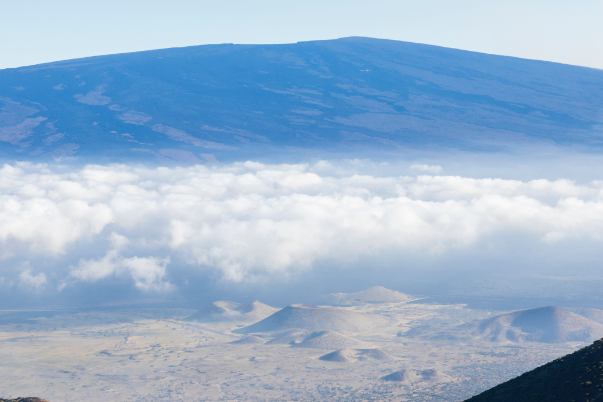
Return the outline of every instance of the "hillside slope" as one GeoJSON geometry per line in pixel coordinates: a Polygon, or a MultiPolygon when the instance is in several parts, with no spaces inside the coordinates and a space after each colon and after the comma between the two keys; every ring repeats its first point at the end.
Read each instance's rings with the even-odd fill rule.
{"type": "Polygon", "coordinates": [[[207,45],[92,57],[0,71],[0,158],[7,160],[49,160],[59,157],[82,157],[88,162],[152,160],[186,162],[241,160],[247,158],[274,158],[284,160],[308,157],[389,155],[393,157],[411,149],[446,150],[505,150],[545,145],[600,147],[601,105],[603,101],[603,70],[484,54],[413,43],[357,37],[279,45],[207,45]]]}
{"type": "Polygon", "coordinates": [[[602,384],[603,374],[603,340],[598,340],[591,345],[566,356],[562,357],[484,392],[467,400],[466,402],[497,402],[558,401],[590,402],[603,400],[602,384]]]}
{"type": "Polygon", "coordinates": [[[539,342],[552,343],[576,341],[583,342],[590,342],[603,337],[603,324],[599,323],[560,307],[550,306],[546,307],[518,311],[501,315],[482,321],[477,328],[481,337],[496,342],[539,342]]]}
{"type": "Polygon", "coordinates": [[[233,333],[248,334],[258,332],[266,332],[283,331],[297,329],[311,331],[323,331],[354,332],[384,327],[392,324],[391,319],[380,315],[365,313],[359,313],[338,308],[324,307],[319,307],[302,304],[296,304],[287,307],[258,322],[249,326],[234,330],[233,333]]]}

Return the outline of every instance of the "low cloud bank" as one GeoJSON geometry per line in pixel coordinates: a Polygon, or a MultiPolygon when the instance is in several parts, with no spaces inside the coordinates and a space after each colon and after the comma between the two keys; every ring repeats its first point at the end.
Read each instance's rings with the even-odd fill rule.
{"type": "MultiPolygon", "coordinates": [[[[309,165],[266,165],[249,162],[218,167],[150,168],[120,165],[88,166],[76,171],[57,166],[23,164],[5,165],[0,170],[0,255],[5,262],[0,269],[1,278],[23,266],[15,281],[38,288],[49,285],[52,276],[61,288],[82,281],[93,282],[115,275],[129,276],[139,290],[164,291],[175,288],[166,279],[171,264],[184,264],[203,269],[216,269],[224,280],[238,282],[273,276],[285,276],[310,268],[318,260],[350,262],[360,257],[393,251],[401,254],[443,254],[451,250],[470,249],[485,240],[495,241],[501,235],[521,235],[536,244],[556,244],[569,240],[586,240],[603,243],[603,182],[595,181],[583,186],[567,180],[545,180],[521,181],[450,176],[378,177],[345,172],[325,162],[309,165]],[[72,261],[64,271],[42,272],[45,268],[30,262],[35,259],[72,261]]],[[[431,166],[421,167],[421,171],[440,171],[431,166]]]]}

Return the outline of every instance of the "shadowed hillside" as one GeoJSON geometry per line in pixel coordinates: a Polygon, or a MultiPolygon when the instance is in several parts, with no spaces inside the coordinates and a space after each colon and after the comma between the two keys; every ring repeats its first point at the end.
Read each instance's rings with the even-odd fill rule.
{"type": "Polygon", "coordinates": [[[227,161],[258,157],[290,158],[299,156],[326,157],[330,155],[368,157],[375,154],[396,156],[411,149],[447,150],[506,150],[541,145],[600,147],[601,105],[603,101],[603,71],[560,64],[484,54],[413,43],[357,37],[279,45],[206,45],[84,58],[0,71],[0,157],[7,159],[49,160],[60,157],[85,157],[87,162],[146,160],[177,161],[184,163],[227,161]]]}
{"type": "Polygon", "coordinates": [[[466,402],[497,402],[558,401],[591,402],[603,400],[603,393],[601,389],[603,374],[603,341],[599,340],[589,346],[544,365],[471,398],[466,402]]]}

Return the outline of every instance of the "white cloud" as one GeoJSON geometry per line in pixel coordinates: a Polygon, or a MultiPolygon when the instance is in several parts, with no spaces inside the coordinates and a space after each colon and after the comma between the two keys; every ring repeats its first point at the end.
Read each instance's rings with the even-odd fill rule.
{"type": "Polygon", "coordinates": [[[409,167],[412,168],[410,169],[424,172],[437,174],[442,171],[442,167],[438,165],[437,165],[415,164],[409,167]]]}
{"type": "Polygon", "coordinates": [[[131,258],[123,259],[121,265],[128,270],[135,282],[135,286],[146,291],[166,291],[172,288],[171,284],[162,280],[166,272],[166,265],[170,262],[170,258],[161,259],[150,257],[141,258],[137,257],[133,257],[131,258]]]}
{"type": "Polygon", "coordinates": [[[32,287],[38,289],[43,286],[47,283],[47,279],[45,273],[40,273],[37,275],[33,276],[30,269],[23,271],[19,276],[19,283],[28,287],[32,287]]]}
{"type": "Polygon", "coordinates": [[[114,274],[119,267],[118,263],[120,258],[117,250],[111,250],[103,257],[96,260],[89,260],[81,259],[77,267],[73,267],[71,270],[71,276],[84,281],[94,281],[103,279],[114,274]]]}
{"type": "Polygon", "coordinates": [[[166,266],[170,261],[169,257],[162,259],[154,257],[140,257],[124,258],[120,255],[120,250],[126,249],[130,241],[126,237],[113,232],[108,238],[113,248],[108,251],[102,258],[89,260],[81,259],[77,267],[71,267],[70,276],[79,280],[91,282],[105,278],[115,274],[129,274],[134,281],[137,288],[146,291],[166,291],[170,290],[174,287],[168,282],[163,281],[166,271],[166,266]]]}
{"type": "Polygon", "coordinates": [[[164,291],[173,287],[165,279],[171,261],[219,271],[226,280],[239,281],[270,275],[284,275],[309,267],[318,260],[352,261],[357,258],[392,251],[401,254],[436,254],[458,249],[468,249],[486,240],[494,242],[499,235],[522,236],[534,244],[547,245],[572,240],[603,242],[603,182],[597,181],[582,186],[571,181],[479,179],[454,176],[379,177],[342,172],[323,160],[315,165],[266,165],[255,162],[216,166],[198,166],[155,169],[120,165],[87,167],[66,173],[63,168],[29,164],[5,165],[0,172],[0,255],[27,261],[32,255],[45,256],[50,260],[72,255],[75,262],[69,273],[70,280],[95,281],[113,275],[128,275],[139,289],[150,291],[164,291]],[[95,245],[94,250],[80,255],[81,244],[95,245]]]}

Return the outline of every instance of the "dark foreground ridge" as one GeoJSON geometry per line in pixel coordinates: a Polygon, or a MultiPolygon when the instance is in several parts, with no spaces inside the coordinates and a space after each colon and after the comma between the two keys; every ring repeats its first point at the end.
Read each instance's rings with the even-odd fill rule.
{"type": "Polygon", "coordinates": [[[467,400],[466,402],[495,402],[512,401],[516,402],[531,401],[547,401],[590,402],[603,400],[603,393],[601,389],[603,381],[603,340],[598,340],[591,345],[542,366],[484,392],[467,400]]]}
{"type": "Polygon", "coordinates": [[[10,399],[6,399],[0,398],[0,402],[48,402],[50,401],[36,397],[19,397],[21,398],[10,399]]]}

